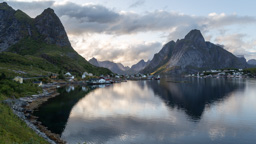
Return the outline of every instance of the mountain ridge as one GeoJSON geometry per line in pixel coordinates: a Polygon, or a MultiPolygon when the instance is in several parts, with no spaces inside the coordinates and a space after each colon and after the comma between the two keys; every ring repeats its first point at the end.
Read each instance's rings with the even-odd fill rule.
{"type": "Polygon", "coordinates": [[[247,62],[242,59],[240,59],[229,52],[223,48],[210,42],[206,42],[203,36],[200,31],[195,29],[190,31],[184,38],[175,42],[173,41],[168,42],[159,52],[160,53],[155,54],[150,64],[141,71],[143,73],[151,73],[153,74],[158,73],[173,74],[177,74],[192,73],[204,70],[214,69],[231,68],[248,68],[247,62]]]}
{"type": "MultiPolygon", "coordinates": [[[[2,2],[4,3],[0,3],[0,52],[4,52],[6,54],[10,53],[14,53],[25,57],[29,55],[40,58],[40,59],[50,65],[53,65],[49,67],[56,67],[54,74],[61,70],[67,71],[80,75],[85,71],[99,75],[102,74],[109,74],[112,72],[108,69],[92,66],[87,60],[81,56],[73,49],[71,45],[64,27],[58,17],[55,13],[53,9],[49,8],[45,9],[42,13],[34,18],[31,18],[25,13],[20,10],[15,10],[9,6],[6,2],[2,2]]],[[[12,61],[16,61],[14,57],[10,57],[9,63],[13,64],[12,61]]],[[[6,63],[6,61],[0,61],[1,62],[6,63]]],[[[8,54],[11,56],[14,56],[12,54],[8,54]]]]}
{"type": "Polygon", "coordinates": [[[145,68],[145,67],[150,61],[149,59],[146,63],[144,60],[141,60],[137,63],[133,65],[132,66],[131,68],[120,63],[116,63],[109,61],[99,61],[95,58],[94,57],[88,61],[90,62],[90,63],[95,66],[107,68],[111,70],[113,72],[119,74],[135,74],[137,73],[144,68],[145,68]]]}

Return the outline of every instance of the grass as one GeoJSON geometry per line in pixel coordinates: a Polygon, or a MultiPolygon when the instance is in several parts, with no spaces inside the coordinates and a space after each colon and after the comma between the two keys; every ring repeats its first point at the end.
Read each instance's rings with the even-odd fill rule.
{"type": "Polygon", "coordinates": [[[31,18],[26,14],[22,11],[21,10],[17,10],[14,15],[16,19],[20,21],[21,22],[31,22],[32,20],[32,18],[31,18]]]}
{"type": "Polygon", "coordinates": [[[15,143],[24,144],[40,144],[49,143],[43,139],[43,138],[39,136],[31,129],[21,120],[14,114],[13,113],[10,107],[2,102],[4,100],[10,98],[17,98],[35,94],[41,91],[41,88],[29,82],[22,84],[20,84],[10,79],[8,74],[4,73],[0,74],[0,144],[17,144],[15,143]]]}
{"type": "Polygon", "coordinates": [[[20,84],[12,80],[5,79],[0,81],[0,93],[13,98],[13,97],[17,98],[27,96],[38,93],[42,91],[43,90],[36,85],[31,82],[29,82],[23,81],[26,83],[20,84]]]}
{"type": "Polygon", "coordinates": [[[254,74],[256,74],[256,68],[247,68],[249,69],[244,69],[244,72],[254,74]]]}
{"type": "MultiPolygon", "coordinates": [[[[40,144],[49,143],[40,137],[22,121],[15,115],[13,113],[9,106],[6,105],[0,102],[0,144],[13,144],[17,143],[22,144],[40,144]]],[[[0,100],[3,100],[8,98],[1,94],[0,95],[0,100]]]]}
{"type": "MultiPolygon", "coordinates": [[[[41,67],[41,69],[51,71],[56,73],[57,71],[62,70],[66,72],[70,72],[75,75],[79,75],[81,76],[83,72],[93,73],[95,75],[99,75],[103,74],[104,75],[113,73],[111,71],[105,68],[100,68],[92,65],[88,62],[86,60],[70,47],[60,47],[56,45],[51,44],[47,44],[43,42],[40,39],[38,40],[31,38],[28,37],[21,40],[17,43],[9,48],[8,50],[10,57],[9,59],[12,59],[12,61],[16,61],[22,64],[28,65],[29,64],[26,59],[31,58],[29,59],[35,60],[34,64],[31,65],[38,66],[44,66],[40,63],[45,63],[45,67],[41,67]],[[13,54],[11,53],[15,53],[15,55],[13,54]],[[22,61],[23,63],[20,62],[22,61]]],[[[6,57],[2,59],[2,61],[5,61],[6,57]]],[[[1,54],[0,56],[0,62],[1,62],[1,54]]]]}
{"type": "Polygon", "coordinates": [[[4,53],[0,53],[0,66],[2,69],[11,70],[20,70],[24,71],[30,75],[38,75],[50,73],[57,73],[59,70],[60,69],[49,62],[42,58],[29,55],[23,56],[18,54],[7,52],[2,52],[4,53]]]}

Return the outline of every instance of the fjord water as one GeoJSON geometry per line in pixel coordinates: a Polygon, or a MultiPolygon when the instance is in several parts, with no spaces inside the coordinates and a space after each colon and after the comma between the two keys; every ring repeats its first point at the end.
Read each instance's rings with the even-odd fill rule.
{"type": "Polygon", "coordinates": [[[256,80],[250,79],[203,79],[191,78],[179,80],[167,78],[164,78],[159,81],[130,81],[107,86],[100,86],[100,88],[90,87],[73,87],[71,86],[59,89],[60,95],[43,104],[34,114],[39,117],[39,120],[53,132],[60,134],[62,139],[72,144],[85,142],[87,143],[128,144],[133,143],[140,144],[172,143],[189,144],[193,143],[202,144],[230,143],[235,144],[254,144],[256,140],[256,80]]]}

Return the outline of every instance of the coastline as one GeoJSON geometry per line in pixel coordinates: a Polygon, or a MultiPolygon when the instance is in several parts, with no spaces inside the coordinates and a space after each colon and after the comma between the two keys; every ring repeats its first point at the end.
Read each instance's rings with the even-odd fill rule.
{"type": "Polygon", "coordinates": [[[18,116],[20,119],[26,123],[26,125],[51,144],[65,144],[66,142],[62,140],[61,141],[60,135],[54,133],[49,130],[38,121],[37,122],[37,117],[33,116],[32,114],[34,110],[49,99],[59,95],[57,91],[57,86],[62,86],[60,87],[70,84],[68,83],[52,83],[50,84],[44,84],[42,87],[43,91],[41,94],[24,97],[17,99],[8,99],[3,102],[7,104],[11,107],[11,108],[14,114],[18,116]]]}

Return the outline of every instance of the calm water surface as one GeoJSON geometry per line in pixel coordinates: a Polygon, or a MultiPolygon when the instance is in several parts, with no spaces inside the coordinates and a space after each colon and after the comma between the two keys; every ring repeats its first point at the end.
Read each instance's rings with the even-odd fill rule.
{"type": "Polygon", "coordinates": [[[61,138],[71,144],[81,143],[94,144],[102,143],[111,144],[149,144],[168,143],[189,144],[193,143],[200,144],[214,144],[218,143],[237,144],[256,144],[256,80],[234,79],[227,80],[223,79],[187,79],[182,83],[176,83],[181,80],[174,80],[169,78],[165,78],[160,81],[130,81],[118,84],[107,86],[102,85],[100,88],[90,87],[75,87],[71,86],[59,89],[61,95],[51,99],[40,107],[34,114],[38,116],[40,121],[52,131],[61,135],[61,138]]]}

